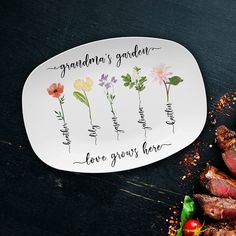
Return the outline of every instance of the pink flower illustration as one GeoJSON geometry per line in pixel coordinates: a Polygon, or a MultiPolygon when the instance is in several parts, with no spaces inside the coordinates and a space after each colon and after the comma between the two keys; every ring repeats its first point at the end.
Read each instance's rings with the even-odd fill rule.
{"type": "Polygon", "coordinates": [[[49,88],[47,90],[49,95],[53,96],[51,97],[59,98],[63,92],[64,90],[64,86],[59,83],[58,84],[54,83],[52,84],[51,84],[49,88]]]}
{"type": "Polygon", "coordinates": [[[168,71],[170,67],[169,67],[164,64],[160,64],[156,66],[155,66],[152,71],[151,74],[155,81],[159,81],[159,84],[161,84],[167,80],[173,73],[168,71]]]}
{"type": "Polygon", "coordinates": [[[167,118],[169,119],[165,122],[169,125],[172,125],[172,130],[174,134],[174,126],[175,122],[173,108],[172,109],[172,104],[170,101],[170,89],[172,86],[176,86],[183,82],[183,80],[180,76],[174,75],[173,74],[173,73],[169,71],[169,67],[164,64],[160,64],[152,68],[151,74],[153,78],[154,76],[154,81],[159,81],[159,85],[164,84],[164,85],[166,92],[167,107],[166,107],[165,111],[167,114],[167,118]]]}

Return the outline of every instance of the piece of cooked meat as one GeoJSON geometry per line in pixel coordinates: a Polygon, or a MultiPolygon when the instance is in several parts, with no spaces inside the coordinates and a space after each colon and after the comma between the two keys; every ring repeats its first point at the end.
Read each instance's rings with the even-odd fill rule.
{"type": "Polygon", "coordinates": [[[228,223],[230,222],[222,222],[220,223],[211,224],[206,226],[205,225],[204,232],[203,236],[236,236],[236,223],[234,222],[228,223]]]}
{"type": "Polygon", "coordinates": [[[216,131],[216,140],[219,147],[225,151],[229,150],[233,150],[236,151],[236,132],[233,131],[227,128],[226,126],[222,125],[218,127],[216,131]]]}
{"type": "Polygon", "coordinates": [[[205,214],[214,219],[219,220],[236,220],[236,201],[235,199],[225,198],[213,197],[208,195],[202,194],[193,194],[194,198],[196,199],[203,210],[205,214]]]}
{"type": "Polygon", "coordinates": [[[224,197],[228,198],[229,197],[236,199],[236,180],[235,180],[219,170],[215,167],[210,165],[208,165],[204,171],[200,176],[200,183],[215,196],[224,197]]]}
{"type": "Polygon", "coordinates": [[[222,125],[218,127],[216,131],[216,137],[217,143],[220,148],[224,150],[224,152],[222,155],[224,161],[226,165],[233,175],[236,176],[236,132],[233,131],[227,128],[226,126],[222,125]]]}
{"type": "Polygon", "coordinates": [[[236,175],[236,151],[230,150],[226,151],[226,152],[222,154],[223,159],[226,165],[230,171],[235,177],[236,175]]]}

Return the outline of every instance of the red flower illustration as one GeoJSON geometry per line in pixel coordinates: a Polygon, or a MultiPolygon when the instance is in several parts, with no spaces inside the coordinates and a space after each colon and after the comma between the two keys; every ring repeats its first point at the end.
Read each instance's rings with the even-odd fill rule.
{"type": "Polygon", "coordinates": [[[59,98],[61,94],[62,94],[64,90],[64,86],[59,83],[58,84],[54,83],[47,89],[49,95],[52,95],[52,97],[59,98]]]}

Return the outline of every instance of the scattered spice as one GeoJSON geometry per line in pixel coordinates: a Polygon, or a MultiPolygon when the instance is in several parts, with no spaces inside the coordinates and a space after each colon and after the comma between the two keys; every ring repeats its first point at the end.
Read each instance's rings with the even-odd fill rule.
{"type": "Polygon", "coordinates": [[[186,179],[186,175],[185,175],[181,177],[182,180],[186,179]]]}
{"type": "MultiPolygon", "coordinates": [[[[222,96],[215,102],[214,102],[212,96],[210,99],[210,110],[208,113],[208,119],[206,125],[208,131],[213,133],[214,131],[215,133],[215,128],[214,128],[217,124],[217,120],[218,118],[223,116],[230,117],[232,113],[235,109],[234,107],[236,99],[236,91],[231,91],[226,93],[222,96]]],[[[196,167],[201,157],[200,152],[204,150],[205,147],[210,148],[214,147],[211,143],[209,144],[203,142],[198,140],[194,143],[193,144],[193,149],[188,152],[184,154],[183,159],[179,163],[182,169],[184,166],[185,168],[183,176],[180,176],[180,179],[184,181],[185,180],[192,176],[192,171],[196,172],[196,167]]]]}
{"type": "MultiPolygon", "coordinates": [[[[217,120],[223,117],[230,118],[235,110],[236,98],[236,91],[230,91],[221,96],[218,100],[214,102],[212,97],[210,98],[209,109],[207,120],[206,127],[205,129],[212,133],[212,137],[214,137],[215,129],[217,125],[217,120]]],[[[210,143],[210,144],[199,139],[193,143],[191,149],[183,155],[183,160],[179,161],[179,165],[184,172],[180,179],[185,181],[191,177],[193,173],[197,173],[200,171],[196,168],[201,158],[200,152],[201,153],[207,148],[212,148],[214,144],[210,143]]],[[[170,217],[165,220],[169,223],[168,234],[170,236],[176,236],[177,231],[179,224],[179,220],[180,210],[176,207],[179,205],[175,205],[169,208],[169,213],[170,217]]]]}
{"type": "Polygon", "coordinates": [[[236,96],[236,92],[230,92],[232,93],[227,93],[225,94],[221,97],[220,98],[217,104],[217,109],[218,111],[222,111],[223,109],[228,111],[229,110],[234,110],[232,106],[232,102],[235,101],[236,97],[235,94],[236,96]]]}
{"type": "Polygon", "coordinates": [[[184,158],[182,162],[181,160],[179,163],[180,166],[184,166],[186,170],[186,173],[182,176],[180,177],[182,181],[190,177],[192,175],[191,171],[192,172],[193,167],[197,166],[198,162],[200,159],[199,148],[201,143],[199,142],[193,144],[193,150],[190,151],[184,154],[184,158]]]}
{"type": "Polygon", "coordinates": [[[168,233],[169,236],[176,236],[177,231],[179,226],[179,212],[180,214],[179,210],[178,210],[176,205],[173,205],[173,206],[169,208],[169,215],[170,215],[169,219],[166,219],[167,222],[169,222],[168,233]]]}
{"type": "MultiPolygon", "coordinates": [[[[230,117],[232,113],[235,109],[234,107],[236,99],[236,91],[231,91],[224,94],[224,95],[219,98],[219,100],[214,103],[209,103],[211,104],[210,109],[211,109],[208,114],[210,119],[210,123],[213,125],[216,125],[218,115],[230,117]]],[[[210,99],[212,102],[213,98],[210,98],[210,99]]]]}

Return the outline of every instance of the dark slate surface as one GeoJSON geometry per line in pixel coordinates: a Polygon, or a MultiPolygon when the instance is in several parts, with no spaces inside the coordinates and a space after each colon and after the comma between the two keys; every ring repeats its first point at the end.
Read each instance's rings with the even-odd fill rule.
{"type": "MultiPolygon", "coordinates": [[[[57,236],[66,235],[95,236],[108,235],[117,236],[128,235],[132,236],[145,235],[167,235],[168,224],[164,221],[168,216],[168,207],[180,202],[185,194],[191,194],[193,186],[199,187],[196,172],[190,180],[183,181],[179,178],[186,171],[178,166],[178,162],[183,159],[184,152],[191,150],[192,146],[164,160],[142,168],[120,173],[97,175],[75,174],[55,170],[42,163],[33,152],[28,141],[24,127],[21,108],[21,95],[24,82],[31,71],[38,65],[53,56],[70,48],[95,40],[120,36],[148,36],[169,39],[179,42],[190,50],[194,55],[199,63],[205,82],[208,98],[209,109],[213,108],[215,102],[225,93],[236,88],[235,66],[236,58],[236,2],[232,0],[225,1],[221,0],[208,1],[204,0],[194,1],[155,0],[137,1],[110,1],[106,0],[92,1],[87,0],[59,1],[52,0],[44,1],[11,1],[1,1],[0,8],[1,82],[0,91],[1,121],[0,144],[1,155],[0,168],[0,235],[7,236],[57,236]]],[[[214,148],[207,148],[201,154],[200,169],[204,167],[206,161],[211,159],[214,164],[218,166],[222,165],[219,149],[214,148]]],[[[234,113],[231,117],[221,116],[217,122],[226,124],[231,128],[236,129],[234,113]]],[[[209,143],[213,142],[213,131],[209,132],[209,122],[199,138],[209,143]]]]}

